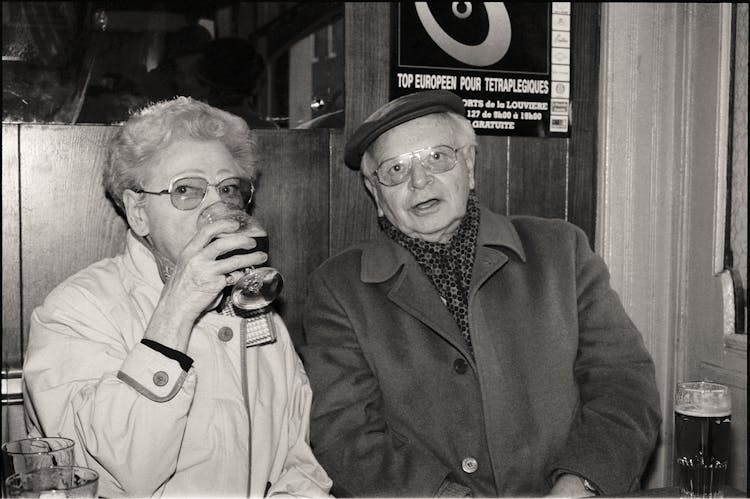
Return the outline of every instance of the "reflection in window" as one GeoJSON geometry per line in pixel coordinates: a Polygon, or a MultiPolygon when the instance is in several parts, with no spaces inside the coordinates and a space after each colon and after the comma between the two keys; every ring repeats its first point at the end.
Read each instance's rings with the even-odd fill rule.
{"type": "Polygon", "coordinates": [[[343,57],[344,46],[343,31],[343,18],[339,18],[291,46],[289,54],[290,64],[289,86],[290,90],[290,113],[289,124],[290,128],[307,128],[316,127],[339,128],[343,127],[344,94],[343,89],[344,74],[343,57]]]}
{"type": "Polygon", "coordinates": [[[281,128],[301,126],[343,127],[343,3],[267,2],[161,2],[156,4],[100,2],[3,2],[3,120],[7,122],[110,123],[126,120],[132,109],[176,95],[189,95],[244,117],[253,128],[281,128]],[[310,57],[300,58],[300,47],[310,45],[310,57]]]}
{"type": "Polygon", "coordinates": [[[92,66],[92,55],[90,51],[88,21],[91,14],[88,4],[73,2],[2,2],[2,23],[3,51],[2,55],[3,89],[3,121],[71,123],[76,119],[92,66]]]}

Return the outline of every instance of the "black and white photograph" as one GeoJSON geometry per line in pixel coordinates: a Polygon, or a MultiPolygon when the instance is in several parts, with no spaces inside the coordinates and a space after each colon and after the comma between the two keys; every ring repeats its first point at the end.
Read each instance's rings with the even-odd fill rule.
{"type": "Polygon", "coordinates": [[[0,497],[177,498],[490,498],[509,497],[748,498],[747,308],[748,2],[380,2],[196,0],[175,1],[2,1],[2,351],[0,413],[0,497]]]}

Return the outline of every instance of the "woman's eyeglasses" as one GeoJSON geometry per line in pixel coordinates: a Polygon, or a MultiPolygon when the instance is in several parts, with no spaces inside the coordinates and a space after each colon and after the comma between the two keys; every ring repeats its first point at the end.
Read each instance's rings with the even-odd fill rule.
{"type": "Polygon", "coordinates": [[[409,177],[412,169],[413,159],[418,159],[423,168],[431,173],[442,173],[450,170],[454,168],[458,161],[457,152],[468,145],[456,148],[446,145],[439,145],[402,154],[392,158],[387,159],[380,163],[375,171],[375,176],[380,183],[386,186],[394,186],[405,182],[409,177]]]}
{"type": "Polygon", "coordinates": [[[216,188],[219,195],[223,202],[241,209],[245,209],[251,201],[254,193],[254,186],[250,178],[240,177],[233,177],[227,178],[216,184],[211,184],[203,177],[185,177],[172,180],[168,188],[161,191],[148,191],[141,189],[134,189],[134,192],[155,195],[164,195],[169,194],[172,205],[179,210],[190,210],[199,206],[203,200],[209,186],[216,188]]]}

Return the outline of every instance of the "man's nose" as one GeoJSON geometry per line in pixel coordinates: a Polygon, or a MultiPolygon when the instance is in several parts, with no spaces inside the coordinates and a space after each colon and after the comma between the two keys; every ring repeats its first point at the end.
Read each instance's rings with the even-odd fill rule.
{"type": "Polygon", "coordinates": [[[410,185],[416,189],[421,189],[432,182],[432,174],[424,167],[420,158],[415,155],[411,159],[410,185]]]}

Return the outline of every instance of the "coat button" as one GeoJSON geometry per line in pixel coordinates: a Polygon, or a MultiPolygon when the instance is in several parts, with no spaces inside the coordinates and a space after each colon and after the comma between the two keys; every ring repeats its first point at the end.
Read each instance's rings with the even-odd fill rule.
{"type": "Polygon", "coordinates": [[[221,341],[226,342],[230,341],[231,340],[233,336],[233,332],[231,328],[229,327],[221,327],[218,332],[218,337],[221,341]]]}
{"type": "Polygon", "coordinates": [[[470,474],[475,472],[478,468],[478,464],[477,460],[473,457],[470,456],[463,459],[461,464],[463,471],[470,474]]]}
{"type": "Polygon", "coordinates": [[[169,377],[167,373],[163,371],[157,371],[153,376],[153,381],[156,386],[163,386],[167,384],[169,380],[169,377]]]}
{"type": "Polygon", "coordinates": [[[457,358],[454,362],[453,365],[455,372],[459,374],[465,374],[468,368],[468,364],[465,359],[461,358],[457,358]]]}

